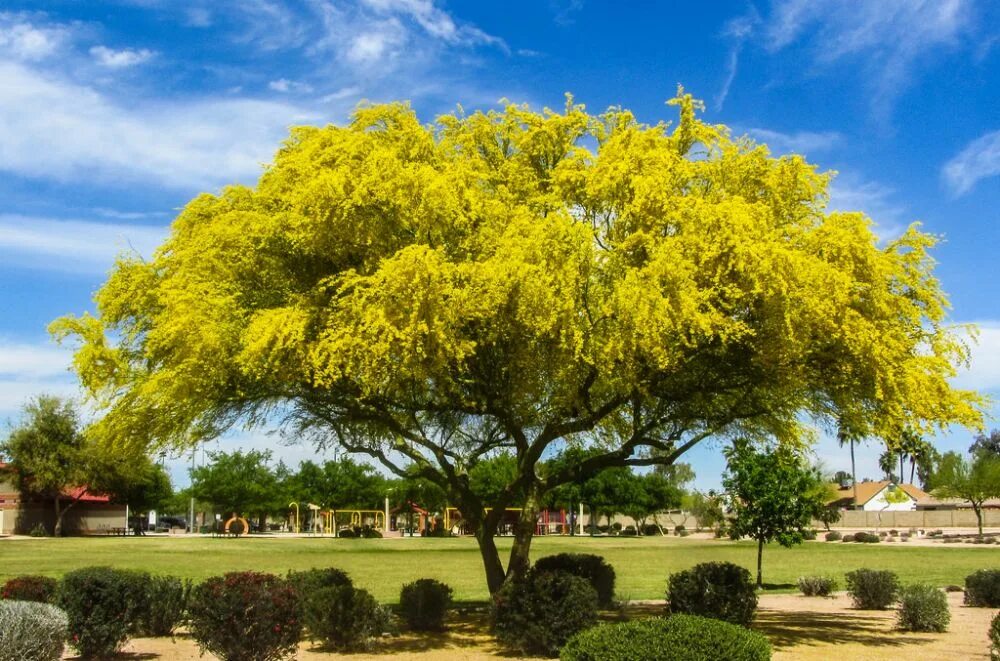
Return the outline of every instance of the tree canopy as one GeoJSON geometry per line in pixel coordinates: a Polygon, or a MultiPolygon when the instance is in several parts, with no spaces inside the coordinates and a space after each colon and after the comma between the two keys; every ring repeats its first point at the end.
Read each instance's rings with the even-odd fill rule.
{"type": "Polygon", "coordinates": [[[51,326],[56,337],[77,337],[76,370],[104,413],[94,432],[118,444],[188,445],[238,425],[289,424],[319,443],[373,456],[398,475],[415,473],[443,488],[477,532],[491,592],[506,578],[492,537],[504,506],[524,507],[508,566],[511,577],[526,569],[536,509],[545,492],[612,467],[669,464],[705,438],[739,435],[801,442],[810,418],[822,425],[848,424],[857,433],[887,437],[908,426],[921,431],[953,423],[979,425],[981,398],[948,384],[968,350],[944,323],[947,300],[932,273],[934,238],[913,227],[882,246],[865,215],[826,211],[828,177],[797,155],[773,157],[765,147],[698,120],[699,103],[682,91],[669,103],[680,111],[678,124],[645,125],[620,107],[595,116],[569,99],[563,112],[509,105],[497,111],[449,114],[423,125],[407,104],[361,105],[346,126],[296,127],[254,188],[235,186],[193,198],[175,219],[170,236],[149,261],[124,255],[96,296],[97,316],[65,317],[51,326]],[[469,484],[474,465],[500,452],[513,454],[518,471],[493,502],[483,502],[469,484]],[[546,454],[568,444],[600,449],[551,471],[540,467],[546,454]]]}
{"type": "Polygon", "coordinates": [[[988,451],[983,450],[966,459],[955,452],[944,453],[933,477],[933,494],[938,497],[962,499],[969,502],[976,515],[980,536],[983,532],[982,509],[985,501],[994,498],[1000,498],[1000,458],[988,451]]]}

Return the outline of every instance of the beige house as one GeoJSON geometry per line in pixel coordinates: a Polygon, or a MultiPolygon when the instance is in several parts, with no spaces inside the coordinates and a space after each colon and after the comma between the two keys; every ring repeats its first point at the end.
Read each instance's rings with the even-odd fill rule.
{"type": "MultiPolygon", "coordinates": [[[[64,507],[75,499],[77,503],[68,509],[63,517],[63,529],[65,534],[98,534],[118,528],[126,528],[126,506],[111,503],[107,496],[84,493],[82,487],[66,490],[63,495],[64,507]]],[[[54,527],[55,515],[53,504],[50,499],[43,500],[23,497],[12,480],[3,470],[7,466],[0,462],[0,535],[27,534],[40,523],[50,534],[54,527]]]]}
{"type": "Polygon", "coordinates": [[[914,485],[910,484],[904,484],[898,485],[889,481],[879,481],[877,482],[861,482],[856,485],[856,501],[855,499],[855,486],[840,487],[835,493],[830,505],[841,508],[877,512],[911,511],[916,510],[920,501],[930,499],[930,495],[914,485]],[[899,502],[889,502],[888,492],[899,490],[907,497],[899,502]]]}

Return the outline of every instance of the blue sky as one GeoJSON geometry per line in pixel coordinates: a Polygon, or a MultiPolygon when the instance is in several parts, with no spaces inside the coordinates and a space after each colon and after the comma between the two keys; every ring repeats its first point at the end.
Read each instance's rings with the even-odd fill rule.
{"type": "MultiPolygon", "coordinates": [[[[774,152],[800,152],[824,168],[839,172],[832,189],[832,208],[864,210],[876,221],[880,235],[889,238],[916,219],[945,240],[936,253],[940,277],[953,302],[952,321],[979,323],[979,342],[958,384],[1000,395],[1000,268],[995,254],[1000,246],[1000,5],[972,0],[775,0],[771,2],[636,3],[547,0],[495,3],[422,0],[156,0],[7,2],[0,7],[0,417],[13,419],[26,397],[41,392],[77,395],[65,351],[51,344],[44,327],[60,314],[86,312],[117,251],[131,246],[146,254],[165,236],[170,220],[191,196],[233,182],[252,184],[292,124],[343,122],[358,101],[408,99],[426,120],[461,103],[466,109],[493,106],[500,98],[561,108],[567,90],[594,112],[615,104],[630,108],[645,122],[674,118],[665,104],[680,83],[707,103],[705,117],[770,144],[774,152]]],[[[277,446],[275,438],[253,432],[221,440],[215,447],[270,446],[293,463],[312,454],[310,448],[277,446]]],[[[722,465],[717,448],[709,446],[690,454],[702,487],[717,486],[722,465]]],[[[828,438],[814,449],[829,470],[848,468],[848,459],[828,438]]],[[[877,477],[876,446],[860,450],[859,475],[877,477]]],[[[961,429],[937,440],[941,448],[965,450],[971,435],[961,429]]],[[[171,462],[177,483],[186,482],[182,463],[171,462]]]]}

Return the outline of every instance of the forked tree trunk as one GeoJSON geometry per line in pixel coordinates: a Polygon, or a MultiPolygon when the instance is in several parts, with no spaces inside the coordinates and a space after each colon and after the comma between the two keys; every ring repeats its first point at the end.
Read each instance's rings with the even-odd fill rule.
{"type": "Polygon", "coordinates": [[[530,566],[530,548],[537,523],[538,509],[538,497],[536,491],[530,490],[527,496],[515,527],[513,544],[511,549],[507,572],[507,580],[514,580],[525,575],[530,566]]]}
{"type": "Polygon", "coordinates": [[[763,538],[758,538],[757,570],[757,586],[760,590],[762,587],[762,557],[763,547],[764,543],[763,538]]]}
{"type": "Polygon", "coordinates": [[[476,529],[475,534],[483,562],[489,591],[492,596],[502,587],[506,577],[506,573],[500,560],[499,553],[495,541],[496,526],[491,526],[481,523],[476,529]]]}

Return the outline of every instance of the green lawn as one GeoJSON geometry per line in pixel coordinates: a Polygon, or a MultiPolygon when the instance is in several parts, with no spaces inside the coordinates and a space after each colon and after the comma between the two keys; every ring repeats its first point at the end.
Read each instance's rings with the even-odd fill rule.
{"type": "MultiPolygon", "coordinates": [[[[58,576],[72,569],[90,565],[108,565],[199,579],[229,571],[250,569],[277,573],[313,567],[335,566],[347,571],[359,586],[367,588],[382,602],[396,602],[401,585],[420,577],[436,578],[453,586],[458,600],[484,600],[487,596],[483,571],[475,541],[471,538],[359,540],[308,538],[148,538],[79,538],[14,540],[0,541],[0,581],[18,574],[32,573],[58,576]]],[[[837,577],[843,586],[843,573],[861,567],[894,569],[904,583],[926,581],[938,585],[963,584],[965,576],[977,569],[1000,565],[1000,550],[986,547],[917,547],[902,543],[869,545],[817,542],[786,550],[771,544],[764,552],[764,582],[789,587],[800,575],[823,574],[837,577]]],[[[534,539],[533,558],[564,551],[597,553],[605,557],[617,570],[619,596],[634,599],[662,599],[668,574],[704,561],[730,560],[753,570],[756,560],[755,543],[670,538],[562,538],[553,536],[534,539]]],[[[500,539],[501,550],[509,548],[510,539],[500,539]]]]}

